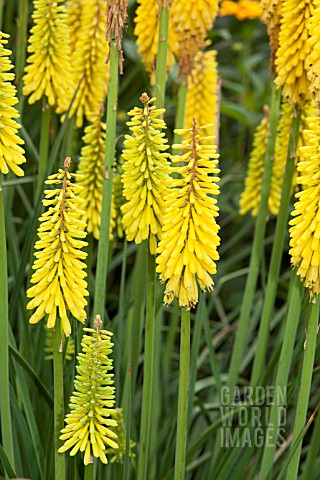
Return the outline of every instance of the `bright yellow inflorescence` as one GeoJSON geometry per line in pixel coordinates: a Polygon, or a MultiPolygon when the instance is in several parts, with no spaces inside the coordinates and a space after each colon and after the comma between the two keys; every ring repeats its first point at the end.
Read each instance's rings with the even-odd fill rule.
{"type": "MultiPolygon", "coordinates": [[[[136,11],[136,15],[134,21],[136,25],[135,28],[134,33],[137,37],[137,45],[145,67],[148,72],[151,73],[155,71],[158,48],[159,22],[159,4],[158,0],[138,0],[139,5],[136,11]]],[[[167,69],[170,71],[175,61],[174,54],[177,53],[178,44],[177,35],[174,29],[170,26],[169,31],[168,46],[167,69]]]]}
{"type": "MultiPolygon", "coordinates": [[[[108,42],[106,40],[106,4],[105,0],[69,0],[68,5],[71,10],[71,14],[69,22],[72,42],[71,44],[74,86],[73,90],[69,94],[68,101],[70,103],[77,89],[76,96],[70,112],[70,116],[76,114],[76,126],[81,127],[83,123],[83,117],[90,119],[91,114],[98,114],[100,107],[104,102],[107,94],[108,72],[109,68],[107,62],[109,50],[108,42]],[[78,31],[75,31],[72,21],[76,19],[79,26],[78,31]]],[[[63,113],[67,109],[59,109],[59,113],[63,113]]]]}
{"type": "Polygon", "coordinates": [[[174,0],[171,7],[171,13],[172,25],[178,33],[188,31],[193,33],[194,35],[199,36],[204,39],[212,26],[218,13],[219,3],[217,0],[190,0],[186,1],[174,0]]]}
{"type": "Polygon", "coordinates": [[[292,214],[294,218],[288,223],[291,225],[290,232],[290,252],[292,265],[298,268],[297,273],[301,278],[305,285],[309,290],[311,295],[320,293],[320,209],[319,205],[320,183],[320,119],[319,117],[307,118],[308,129],[305,131],[306,145],[300,148],[302,157],[297,167],[299,174],[296,182],[302,186],[302,190],[295,195],[298,200],[295,204],[292,214]]]}
{"type": "Polygon", "coordinates": [[[114,440],[118,436],[113,432],[118,422],[110,417],[114,411],[113,407],[115,402],[114,398],[113,375],[109,373],[112,368],[112,360],[108,357],[112,351],[111,337],[112,333],[105,330],[84,328],[85,334],[81,341],[82,351],[77,357],[78,362],[76,378],[74,384],[75,390],[70,399],[70,413],[65,417],[66,427],[62,429],[60,439],[66,441],[58,452],[62,453],[72,448],[70,455],[75,455],[79,450],[84,453],[84,464],[92,463],[92,456],[99,458],[104,464],[108,463],[106,455],[106,446],[116,450],[118,446],[114,440]]]}
{"type": "Polygon", "coordinates": [[[196,127],[195,120],[192,129],[175,130],[178,134],[183,135],[185,139],[181,144],[172,147],[183,151],[182,155],[172,156],[173,163],[183,163],[183,166],[171,167],[171,171],[180,176],[171,180],[171,188],[165,198],[165,204],[166,208],[164,217],[162,237],[157,250],[157,271],[160,275],[161,281],[166,282],[165,296],[164,300],[166,304],[170,304],[176,296],[179,300],[180,307],[194,308],[198,301],[198,290],[197,281],[202,290],[212,291],[214,283],[210,274],[216,274],[216,261],[219,257],[217,250],[220,240],[218,235],[219,227],[215,221],[218,214],[218,209],[216,197],[219,193],[219,188],[217,184],[219,180],[218,155],[210,137],[203,137],[202,132],[211,126],[196,127]]]}
{"type": "MultiPolygon", "coordinates": [[[[243,215],[250,211],[253,217],[257,216],[260,202],[266,152],[269,134],[269,109],[265,107],[265,115],[255,131],[252,150],[250,154],[244,190],[240,197],[240,214],[243,215]]],[[[279,121],[276,141],[269,196],[268,199],[268,209],[271,214],[278,215],[280,206],[282,185],[287,156],[290,132],[293,116],[293,106],[287,102],[283,102],[281,117],[279,121]]]]}
{"type": "Polygon", "coordinates": [[[78,218],[84,214],[78,207],[81,202],[79,197],[82,187],[71,182],[72,177],[78,177],[68,172],[71,158],[67,157],[64,170],[60,169],[58,174],[51,175],[45,183],[58,186],[54,189],[45,191],[44,207],[50,207],[40,218],[40,225],[38,229],[39,240],[35,243],[35,249],[38,250],[35,254],[36,259],[33,266],[34,272],[31,278],[31,283],[36,284],[27,290],[27,296],[33,299],[27,304],[28,309],[37,309],[30,319],[31,324],[37,323],[47,314],[47,328],[54,328],[57,316],[61,318],[63,330],[67,337],[71,334],[71,326],[67,314],[68,309],[76,320],[84,322],[86,315],[84,308],[87,303],[85,298],[88,294],[86,280],[85,263],[81,261],[86,258],[87,254],[81,250],[88,243],[80,239],[86,238],[85,223],[78,218]]]}
{"type": "Polygon", "coordinates": [[[9,171],[9,167],[17,176],[23,176],[25,172],[18,166],[26,161],[24,155],[24,150],[20,145],[25,142],[16,134],[20,126],[15,119],[21,117],[14,107],[18,102],[16,95],[16,87],[11,83],[14,79],[14,73],[9,72],[14,68],[9,58],[12,52],[4,47],[8,42],[9,35],[0,32],[0,69],[1,73],[0,82],[0,127],[1,131],[0,140],[0,172],[6,175],[9,171]]]}
{"type": "Polygon", "coordinates": [[[275,82],[278,87],[283,86],[283,96],[294,104],[303,107],[304,103],[311,99],[306,67],[308,57],[310,50],[308,27],[308,23],[314,12],[314,7],[311,0],[284,0],[281,11],[282,15],[279,39],[279,46],[275,60],[277,76],[275,82]]]}
{"type": "MultiPolygon", "coordinates": [[[[100,221],[102,201],[102,194],[104,174],[105,143],[106,141],[106,125],[101,120],[101,115],[91,116],[91,123],[85,129],[85,134],[83,138],[84,145],[81,150],[79,165],[77,172],[80,175],[77,184],[83,187],[79,195],[82,201],[79,207],[85,214],[80,218],[87,224],[87,233],[93,233],[94,238],[99,239],[100,233],[100,221]]],[[[112,203],[110,225],[110,235],[112,239],[112,231],[115,225],[115,210],[112,203]]]]}
{"type": "Polygon", "coordinates": [[[270,57],[270,62],[272,71],[274,71],[274,65],[276,53],[279,45],[279,37],[281,17],[282,4],[282,0],[261,0],[260,3],[262,11],[261,21],[267,25],[267,28],[269,37],[271,54],[270,57]]]}
{"type": "Polygon", "coordinates": [[[194,68],[188,80],[188,88],[184,124],[184,128],[190,129],[192,126],[193,118],[197,118],[199,126],[210,124],[213,125],[208,129],[202,133],[206,136],[212,136],[216,134],[219,126],[218,112],[219,108],[219,83],[217,70],[216,53],[215,49],[204,52],[200,52],[196,55],[194,68]]]}
{"type": "Polygon", "coordinates": [[[68,106],[69,91],[71,91],[73,86],[73,82],[71,70],[70,43],[69,31],[67,24],[67,15],[65,6],[62,4],[63,0],[34,0],[34,11],[32,16],[34,23],[29,41],[28,51],[30,55],[27,60],[28,64],[25,69],[23,94],[27,96],[30,95],[29,100],[30,104],[34,103],[45,95],[50,106],[57,106],[58,108],[67,110],[68,106]]]}
{"type": "Polygon", "coordinates": [[[260,18],[262,14],[262,9],[259,2],[254,0],[240,0],[236,2],[229,0],[222,0],[222,1],[219,13],[221,16],[232,15],[236,17],[240,21],[247,19],[251,19],[260,18]]]}
{"type": "Polygon", "coordinates": [[[168,174],[169,166],[167,159],[169,154],[165,151],[169,148],[161,130],[166,128],[164,121],[158,117],[166,111],[151,105],[156,98],[149,99],[148,95],[144,93],[140,98],[143,104],[143,108],[136,107],[128,113],[133,119],[127,123],[133,136],[125,135],[124,150],[122,156],[124,160],[122,180],[124,188],[123,192],[126,202],[121,208],[123,215],[123,224],[128,241],[134,240],[138,244],[149,238],[150,253],[154,254],[157,246],[156,237],[161,237],[161,229],[164,210],[164,199],[170,179],[168,174]]]}
{"type": "Polygon", "coordinates": [[[310,37],[308,41],[310,52],[307,58],[306,62],[308,79],[309,79],[311,92],[319,110],[320,106],[320,33],[319,29],[320,19],[320,0],[314,0],[314,11],[312,15],[308,24],[308,29],[310,37]]]}

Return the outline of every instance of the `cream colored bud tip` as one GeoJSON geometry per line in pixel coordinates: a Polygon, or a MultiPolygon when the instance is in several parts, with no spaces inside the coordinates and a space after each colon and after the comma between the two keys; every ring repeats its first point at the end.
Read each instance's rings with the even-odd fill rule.
{"type": "Polygon", "coordinates": [[[64,163],[64,168],[67,169],[70,167],[71,163],[71,157],[66,157],[64,163]]]}
{"type": "Polygon", "coordinates": [[[141,102],[145,104],[145,103],[149,103],[147,102],[151,99],[150,98],[147,94],[147,93],[144,92],[144,94],[143,92],[139,99],[141,102]]]}
{"type": "Polygon", "coordinates": [[[94,320],[94,326],[96,329],[101,328],[101,327],[103,323],[100,315],[98,314],[97,314],[94,320]]]}

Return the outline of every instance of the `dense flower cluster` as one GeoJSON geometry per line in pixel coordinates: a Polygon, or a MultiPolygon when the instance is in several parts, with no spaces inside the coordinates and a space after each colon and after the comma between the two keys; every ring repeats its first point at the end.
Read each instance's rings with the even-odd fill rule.
{"type": "MultiPolygon", "coordinates": [[[[105,0],[69,0],[68,4],[71,14],[68,21],[71,32],[71,48],[72,54],[71,59],[73,74],[73,81],[74,88],[69,91],[68,101],[69,105],[75,93],[76,95],[71,110],[70,115],[76,114],[76,127],[82,127],[84,115],[88,120],[92,114],[98,114],[101,105],[105,100],[107,93],[108,71],[108,66],[107,61],[109,50],[108,42],[106,40],[106,4],[105,0]],[[75,22],[78,27],[76,31],[75,27],[75,22]]],[[[67,109],[60,108],[58,113],[63,113],[67,109]]]]}
{"type": "Polygon", "coordinates": [[[277,77],[275,81],[278,87],[283,86],[283,96],[293,103],[303,107],[304,103],[311,99],[306,67],[307,63],[307,59],[310,52],[310,48],[308,28],[308,23],[314,12],[314,6],[311,0],[284,0],[281,12],[282,15],[279,39],[279,47],[277,51],[275,63],[276,67],[277,77]]]}
{"type": "Polygon", "coordinates": [[[88,243],[80,239],[86,238],[85,223],[78,218],[84,214],[78,207],[81,202],[79,197],[82,187],[72,183],[71,179],[77,175],[67,172],[70,165],[70,158],[66,157],[64,170],[60,169],[58,173],[50,176],[45,183],[51,185],[56,185],[57,188],[45,191],[45,198],[42,204],[49,209],[41,215],[38,231],[39,240],[35,243],[35,249],[38,250],[35,254],[36,259],[33,266],[34,272],[31,278],[31,283],[36,284],[27,290],[27,296],[33,299],[27,304],[28,309],[37,309],[30,319],[30,323],[36,324],[47,314],[47,328],[54,328],[57,316],[61,318],[63,330],[67,337],[71,334],[71,326],[67,314],[68,309],[76,320],[84,322],[86,315],[84,308],[87,303],[85,298],[88,294],[86,280],[85,263],[81,261],[86,258],[87,254],[81,250],[88,243]]]}
{"type": "Polygon", "coordinates": [[[294,205],[294,210],[292,213],[293,219],[288,223],[291,225],[290,232],[290,252],[292,265],[298,268],[297,273],[301,278],[305,285],[310,291],[310,295],[316,294],[320,294],[320,210],[319,206],[320,176],[319,172],[320,160],[320,117],[312,117],[307,119],[307,128],[305,132],[306,145],[300,148],[302,157],[297,167],[299,174],[296,182],[302,186],[302,190],[295,194],[298,201],[294,205]]]}
{"type": "Polygon", "coordinates": [[[267,25],[267,27],[269,38],[271,54],[270,57],[270,61],[272,72],[274,69],[274,65],[276,53],[278,49],[279,45],[279,39],[281,16],[282,4],[282,0],[261,0],[260,4],[262,9],[261,21],[267,25]]]}
{"type": "Polygon", "coordinates": [[[30,95],[29,102],[31,104],[35,102],[45,95],[50,106],[56,106],[60,109],[67,109],[69,106],[69,93],[72,89],[73,85],[73,80],[71,71],[70,42],[69,32],[67,24],[67,15],[63,0],[34,0],[34,11],[32,17],[34,21],[34,25],[31,30],[31,35],[29,39],[28,51],[31,55],[27,59],[28,64],[25,69],[23,94],[27,96],[30,95]]]}
{"type": "Polygon", "coordinates": [[[199,126],[210,124],[212,125],[209,129],[203,132],[205,136],[211,136],[215,135],[219,127],[218,123],[219,105],[219,83],[217,70],[216,53],[215,49],[204,52],[200,52],[196,55],[194,67],[188,81],[188,88],[184,124],[184,128],[188,129],[192,127],[193,118],[197,118],[199,126]]]}
{"type": "Polygon", "coordinates": [[[205,38],[212,26],[218,13],[219,7],[219,2],[216,0],[190,0],[187,2],[183,2],[180,0],[173,0],[171,9],[172,11],[172,22],[176,31],[179,33],[187,31],[191,32],[198,37],[205,38]]]}
{"type": "Polygon", "coordinates": [[[172,146],[182,151],[182,155],[172,156],[172,162],[184,164],[181,166],[171,167],[172,172],[180,177],[171,179],[171,188],[165,198],[166,207],[164,216],[162,237],[157,250],[157,271],[160,275],[161,281],[166,282],[165,297],[165,304],[173,302],[174,297],[178,297],[180,307],[194,308],[198,301],[198,290],[197,281],[202,290],[213,291],[213,281],[211,275],[216,273],[216,261],[219,257],[217,250],[220,240],[218,234],[219,227],[216,222],[218,211],[217,201],[215,197],[219,194],[219,188],[217,184],[219,180],[218,155],[210,137],[203,137],[202,130],[207,130],[210,126],[197,127],[195,120],[191,129],[175,130],[185,138],[181,144],[172,146]]]}
{"type": "Polygon", "coordinates": [[[220,9],[219,13],[221,16],[232,15],[236,17],[240,21],[247,19],[253,19],[261,17],[262,13],[262,9],[259,2],[254,0],[240,0],[237,2],[230,0],[223,0],[220,9]]]}
{"type": "MultiPolygon", "coordinates": [[[[148,72],[151,73],[155,71],[156,59],[158,48],[159,24],[159,4],[158,0],[138,0],[139,5],[136,11],[136,15],[134,20],[135,24],[134,34],[137,36],[137,45],[145,67],[148,72]]],[[[174,54],[177,54],[178,43],[177,34],[174,28],[170,25],[169,31],[168,46],[167,69],[170,71],[175,61],[174,54]]]]}
{"type": "MultiPolygon", "coordinates": [[[[70,399],[70,412],[65,419],[66,427],[62,429],[60,439],[66,442],[58,451],[62,453],[72,448],[69,455],[75,455],[79,450],[84,453],[84,465],[90,464],[92,456],[99,458],[103,463],[107,463],[106,450],[107,446],[117,450],[118,444],[114,441],[117,437],[113,430],[117,425],[117,421],[109,417],[114,413],[113,407],[115,402],[113,382],[113,374],[109,373],[112,368],[112,360],[108,357],[112,351],[111,332],[104,330],[96,329],[84,328],[85,334],[81,340],[82,351],[78,356],[77,374],[74,381],[75,390],[70,399]]],[[[102,323],[97,315],[95,325],[102,323]]]]}
{"type": "MultiPolygon", "coordinates": [[[[100,221],[102,201],[102,195],[104,172],[105,144],[106,140],[106,125],[101,120],[101,115],[91,116],[91,123],[85,129],[85,134],[83,138],[84,145],[81,150],[79,165],[77,172],[80,175],[77,184],[84,187],[79,196],[82,200],[80,207],[84,214],[82,219],[87,225],[87,233],[93,233],[94,238],[99,239],[100,231],[100,221]]],[[[115,210],[112,203],[111,214],[110,233],[112,239],[112,231],[115,225],[115,210]]]]}
{"type": "Polygon", "coordinates": [[[320,33],[319,29],[320,15],[320,0],[314,0],[314,10],[312,15],[308,24],[308,29],[310,37],[308,43],[310,51],[306,61],[308,78],[310,82],[310,86],[311,92],[316,103],[318,108],[320,107],[320,95],[319,97],[320,89],[320,33]]]}
{"type": "Polygon", "coordinates": [[[26,161],[24,155],[24,150],[20,145],[25,142],[16,134],[20,126],[15,119],[19,118],[19,114],[14,107],[18,102],[16,95],[16,87],[11,83],[14,79],[14,73],[9,72],[14,68],[9,58],[12,52],[4,47],[8,42],[9,35],[0,32],[0,70],[1,74],[0,79],[0,126],[1,130],[0,141],[0,172],[6,175],[9,171],[9,167],[17,176],[23,176],[25,172],[18,166],[26,161]]]}
{"type": "Polygon", "coordinates": [[[156,236],[160,238],[164,205],[164,197],[166,193],[169,180],[168,172],[169,166],[167,159],[169,154],[165,151],[169,148],[161,130],[166,128],[164,121],[158,117],[166,111],[151,105],[156,98],[149,99],[148,95],[144,93],[140,98],[144,106],[140,108],[136,107],[127,114],[133,118],[127,123],[133,135],[125,135],[124,148],[122,156],[124,160],[122,180],[124,188],[122,192],[127,201],[121,208],[123,215],[123,224],[127,239],[139,243],[149,238],[150,253],[156,253],[156,236]]]}

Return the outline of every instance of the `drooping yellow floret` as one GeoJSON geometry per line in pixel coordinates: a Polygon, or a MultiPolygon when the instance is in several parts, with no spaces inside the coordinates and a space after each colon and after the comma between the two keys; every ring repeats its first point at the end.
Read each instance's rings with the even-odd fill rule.
{"type": "Polygon", "coordinates": [[[125,135],[124,150],[122,156],[124,160],[122,180],[124,187],[123,192],[126,202],[121,208],[123,215],[123,224],[128,241],[134,241],[139,244],[145,239],[149,239],[150,252],[154,254],[156,250],[156,236],[160,238],[164,203],[163,198],[167,191],[168,184],[170,180],[168,175],[169,165],[167,159],[169,154],[165,151],[169,148],[161,130],[166,128],[164,121],[158,117],[164,113],[165,109],[158,109],[150,104],[155,102],[155,98],[149,99],[148,95],[144,93],[140,98],[144,106],[140,108],[136,107],[128,113],[133,119],[127,123],[133,136],[125,135]]]}
{"type": "MultiPolygon", "coordinates": [[[[61,431],[60,439],[66,441],[58,452],[63,453],[71,448],[70,455],[75,455],[79,450],[84,453],[84,465],[90,464],[92,456],[99,458],[104,464],[108,463],[106,455],[106,447],[119,448],[115,440],[117,436],[114,431],[118,422],[110,417],[114,410],[115,399],[112,374],[109,372],[113,369],[112,360],[108,357],[112,351],[111,332],[104,330],[96,329],[84,328],[85,334],[81,340],[82,351],[78,356],[77,374],[74,383],[75,390],[70,399],[70,413],[65,417],[66,426],[61,431]]],[[[103,323],[97,314],[95,326],[103,323]]]]}
{"type": "Polygon", "coordinates": [[[184,124],[184,128],[190,129],[192,126],[193,118],[197,118],[199,126],[210,124],[213,125],[202,133],[206,136],[211,136],[215,135],[219,126],[219,83],[217,70],[216,53],[215,49],[204,52],[200,52],[196,55],[194,67],[188,81],[188,88],[184,124]]]}
{"type": "MultiPolygon", "coordinates": [[[[81,218],[87,225],[87,233],[93,233],[94,238],[99,239],[100,233],[100,221],[102,201],[102,194],[104,174],[105,145],[106,141],[106,127],[105,123],[101,122],[101,115],[91,116],[91,123],[85,129],[83,141],[85,145],[81,149],[79,165],[77,172],[80,175],[77,184],[84,188],[78,196],[83,200],[78,207],[85,213],[81,218]]],[[[115,225],[115,210],[113,204],[111,209],[110,230],[110,238],[112,238],[112,231],[115,225]]]]}
{"type": "MultiPolygon", "coordinates": [[[[159,4],[158,0],[138,0],[139,5],[136,11],[136,15],[134,20],[135,24],[134,34],[137,36],[137,42],[139,53],[141,56],[145,67],[148,72],[152,73],[155,71],[158,48],[159,22],[159,4]]],[[[167,70],[170,71],[175,61],[174,53],[177,54],[178,44],[177,34],[170,21],[168,44],[167,66],[167,70]]]]}
{"type": "Polygon", "coordinates": [[[276,53],[278,49],[279,43],[279,39],[280,27],[282,4],[282,0],[261,0],[260,3],[262,11],[261,21],[267,25],[267,27],[270,43],[270,58],[271,70],[274,71],[274,65],[276,53]]]}
{"type": "Polygon", "coordinates": [[[218,155],[210,137],[203,137],[202,132],[211,126],[197,128],[195,120],[192,129],[175,130],[178,134],[183,135],[185,139],[182,144],[172,146],[182,151],[182,155],[172,157],[173,163],[183,163],[183,166],[171,167],[172,173],[178,174],[179,178],[171,179],[171,188],[165,198],[165,212],[163,224],[162,238],[157,249],[157,271],[160,275],[161,281],[166,282],[165,296],[164,300],[167,305],[173,301],[174,297],[178,297],[180,307],[194,308],[198,301],[198,283],[201,289],[212,291],[214,283],[210,274],[216,274],[216,261],[219,257],[216,247],[221,243],[218,234],[219,227],[215,221],[218,214],[218,209],[216,197],[219,193],[219,188],[217,184],[219,180],[218,155]]]}
{"type": "Polygon", "coordinates": [[[258,1],[252,0],[240,0],[237,2],[230,0],[223,0],[220,9],[219,13],[221,16],[232,15],[236,17],[240,21],[247,19],[251,19],[260,18],[262,14],[262,9],[258,1]]]}
{"type": "Polygon", "coordinates": [[[61,318],[63,330],[66,336],[70,336],[71,328],[67,313],[68,309],[76,320],[84,322],[86,315],[84,308],[87,303],[85,298],[88,294],[85,269],[86,265],[82,260],[86,258],[87,254],[81,250],[88,243],[80,239],[86,238],[85,223],[78,218],[84,213],[78,207],[81,202],[79,194],[82,190],[81,186],[72,183],[71,179],[77,175],[68,173],[71,158],[67,157],[64,164],[65,170],[60,169],[58,174],[51,175],[45,183],[56,185],[55,189],[45,191],[44,207],[50,207],[40,218],[40,225],[38,229],[38,240],[35,245],[35,249],[38,250],[35,254],[36,259],[33,266],[34,272],[31,278],[31,283],[36,284],[27,290],[27,296],[32,299],[27,305],[28,309],[37,309],[30,319],[31,324],[38,323],[44,316],[48,315],[47,328],[54,328],[57,316],[61,318]]]}
{"type": "Polygon", "coordinates": [[[34,0],[34,11],[32,15],[34,22],[29,40],[28,51],[30,54],[27,60],[28,65],[25,68],[23,94],[27,96],[30,95],[29,102],[31,104],[35,102],[45,95],[50,106],[56,106],[60,109],[67,109],[69,105],[68,101],[69,93],[73,87],[73,82],[71,68],[70,39],[68,30],[66,9],[61,0],[34,0]]]}
{"type": "Polygon", "coordinates": [[[14,73],[9,72],[14,68],[9,58],[12,52],[4,47],[8,42],[9,35],[0,32],[0,108],[0,172],[6,175],[9,171],[9,167],[17,176],[23,176],[25,172],[18,166],[26,161],[24,155],[24,150],[20,145],[25,143],[17,134],[18,130],[20,126],[15,119],[21,117],[14,107],[18,102],[16,95],[16,87],[11,83],[14,79],[14,73]]]}
{"type": "MultiPolygon", "coordinates": [[[[76,115],[76,126],[81,127],[83,123],[83,117],[90,119],[90,115],[100,112],[100,105],[104,103],[107,94],[108,72],[108,66],[107,61],[109,50],[108,42],[106,40],[106,4],[105,0],[73,0],[71,7],[76,8],[76,2],[81,10],[81,20],[78,31],[72,34],[73,41],[76,43],[72,45],[72,55],[71,59],[73,67],[74,89],[70,92],[68,100],[69,104],[78,88],[69,116],[76,115]]],[[[67,109],[59,109],[59,113],[63,113],[67,109]]]]}
{"type": "MultiPolygon", "coordinates": [[[[240,197],[240,214],[243,215],[250,211],[253,217],[257,216],[259,208],[266,153],[269,134],[269,109],[265,106],[265,115],[256,129],[253,140],[253,147],[250,154],[244,190],[240,197]]],[[[278,215],[279,211],[283,178],[286,163],[290,132],[294,112],[292,105],[285,102],[282,106],[281,120],[279,120],[272,171],[270,189],[268,200],[268,209],[271,214],[278,215]]]]}
{"type": "Polygon", "coordinates": [[[305,132],[306,145],[300,148],[302,157],[298,165],[299,176],[296,182],[302,186],[302,190],[295,195],[298,201],[294,204],[293,219],[288,223],[291,225],[290,232],[290,252],[292,265],[298,268],[297,273],[301,278],[305,285],[309,290],[311,295],[320,293],[320,208],[319,204],[320,186],[320,117],[312,117],[307,119],[308,128],[305,132]]]}
{"type": "Polygon", "coordinates": [[[306,61],[310,51],[308,25],[314,11],[314,7],[311,0],[283,0],[281,15],[282,14],[278,48],[275,62],[277,75],[275,82],[278,87],[283,86],[283,96],[293,103],[302,107],[305,102],[311,99],[311,95],[307,76],[306,65],[306,61]]]}
{"type": "Polygon", "coordinates": [[[318,110],[320,107],[320,99],[319,95],[320,91],[320,31],[319,27],[320,23],[320,0],[314,0],[314,10],[312,15],[308,24],[308,29],[310,37],[308,41],[310,52],[307,58],[306,62],[306,66],[308,78],[310,82],[310,87],[313,98],[317,104],[318,110]]]}

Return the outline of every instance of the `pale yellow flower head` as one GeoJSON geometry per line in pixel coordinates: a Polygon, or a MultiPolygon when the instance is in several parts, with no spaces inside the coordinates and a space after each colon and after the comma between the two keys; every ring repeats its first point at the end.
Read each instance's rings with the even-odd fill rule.
{"type": "Polygon", "coordinates": [[[0,82],[1,99],[0,108],[0,172],[6,175],[9,171],[9,167],[17,176],[23,176],[24,172],[19,166],[26,161],[24,155],[24,150],[20,145],[25,143],[17,134],[18,130],[21,127],[15,119],[20,117],[19,113],[14,107],[18,102],[16,95],[16,87],[11,83],[14,79],[14,73],[9,72],[14,68],[9,58],[12,52],[4,47],[8,42],[9,35],[0,32],[0,73],[1,71],[0,82]]]}
{"type": "Polygon", "coordinates": [[[275,82],[278,87],[283,87],[283,95],[289,101],[303,108],[304,103],[311,100],[311,95],[306,67],[308,56],[310,52],[308,25],[314,11],[314,6],[311,0],[284,0],[281,12],[281,25],[279,39],[279,46],[275,60],[277,76],[275,82]]]}
{"type": "Polygon", "coordinates": [[[311,117],[307,119],[307,128],[305,132],[306,145],[300,148],[302,157],[297,167],[299,174],[296,182],[302,186],[302,190],[295,194],[297,200],[292,213],[293,219],[288,223],[291,225],[290,232],[290,252],[292,265],[298,268],[297,273],[306,286],[309,290],[311,296],[320,293],[320,212],[319,203],[320,181],[319,167],[320,163],[320,117],[311,117]]]}
{"type": "Polygon", "coordinates": [[[319,111],[320,105],[320,33],[319,29],[320,21],[320,0],[314,0],[314,11],[312,15],[308,24],[308,29],[310,37],[308,41],[308,44],[310,51],[306,61],[306,66],[308,78],[310,82],[310,90],[312,94],[314,100],[319,111]]]}
{"type": "MultiPolygon", "coordinates": [[[[136,15],[134,19],[135,25],[134,33],[137,37],[137,43],[140,56],[141,55],[144,66],[149,73],[155,72],[156,60],[158,49],[159,23],[160,14],[159,9],[159,4],[158,0],[138,0],[139,5],[136,11],[136,15]]],[[[170,71],[175,61],[174,54],[176,54],[178,49],[178,41],[177,34],[172,24],[172,19],[169,23],[168,53],[167,60],[167,70],[170,71]]]]}
{"type": "Polygon", "coordinates": [[[212,50],[204,52],[200,52],[196,55],[194,67],[188,80],[188,88],[185,112],[184,127],[188,129],[192,128],[193,118],[197,118],[198,126],[211,125],[208,129],[203,132],[204,136],[217,136],[217,132],[219,127],[219,90],[220,88],[217,69],[216,54],[216,50],[212,50]]]}
{"type": "MultiPolygon", "coordinates": [[[[94,238],[99,239],[100,233],[100,222],[102,203],[102,194],[104,175],[105,144],[106,142],[106,125],[101,120],[101,114],[91,116],[90,124],[85,129],[83,140],[84,144],[81,150],[79,164],[77,173],[80,174],[77,183],[83,188],[79,195],[82,200],[79,207],[85,214],[80,218],[87,224],[87,232],[93,234],[94,238]]],[[[115,225],[115,210],[112,202],[110,228],[110,237],[112,240],[112,231],[115,225]]]]}
{"type": "Polygon", "coordinates": [[[172,12],[171,15],[173,26],[178,33],[188,31],[198,35],[203,39],[206,37],[207,33],[211,29],[219,10],[219,0],[173,0],[171,8],[172,12]]]}
{"type": "Polygon", "coordinates": [[[32,299],[27,305],[27,309],[36,309],[29,322],[35,324],[47,315],[47,328],[55,328],[56,318],[60,317],[65,335],[69,336],[71,332],[71,326],[67,314],[68,309],[76,320],[84,322],[86,316],[85,307],[87,303],[85,298],[88,294],[85,270],[86,266],[83,261],[88,254],[81,250],[88,244],[81,239],[86,238],[85,223],[78,218],[84,213],[78,208],[81,201],[79,197],[82,187],[71,182],[73,177],[77,176],[68,172],[71,158],[67,157],[64,166],[64,170],[60,169],[59,173],[51,175],[45,183],[57,187],[50,190],[45,190],[45,198],[42,205],[49,208],[41,215],[38,231],[39,240],[35,243],[35,255],[36,259],[33,266],[34,272],[31,278],[32,287],[28,289],[27,296],[32,299]]]}
{"type": "Polygon", "coordinates": [[[157,271],[162,282],[166,282],[164,302],[169,305],[176,296],[179,300],[179,306],[190,308],[195,306],[198,301],[198,283],[202,290],[212,291],[214,284],[211,275],[216,273],[216,261],[219,257],[217,250],[220,240],[218,235],[219,227],[215,221],[218,214],[218,209],[216,197],[219,193],[219,188],[217,184],[219,180],[218,155],[215,147],[212,143],[212,137],[203,137],[202,130],[207,130],[210,125],[197,128],[195,120],[192,129],[175,130],[178,134],[183,135],[185,139],[181,144],[172,146],[182,151],[182,155],[172,156],[172,162],[183,166],[170,167],[175,176],[171,181],[171,188],[165,198],[165,212],[163,224],[162,238],[157,249],[157,271]]]}
{"type": "MultiPolygon", "coordinates": [[[[109,68],[107,61],[109,50],[108,42],[106,40],[106,4],[105,0],[70,0],[68,5],[71,10],[72,14],[69,21],[72,43],[71,47],[72,53],[71,61],[73,68],[73,72],[74,88],[70,91],[68,99],[69,105],[76,91],[77,91],[69,116],[75,115],[76,119],[76,127],[82,127],[84,118],[90,119],[90,115],[99,113],[101,104],[105,101],[107,93],[108,75],[109,68]],[[79,26],[76,32],[74,28],[73,19],[76,19],[79,26]]],[[[59,113],[64,113],[67,109],[60,108],[59,113]]]]}
{"type": "Polygon", "coordinates": [[[143,104],[143,108],[136,107],[127,114],[133,118],[127,123],[133,135],[125,135],[124,149],[122,156],[124,160],[122,180],[124,188],[122,193],[126,200],[121,208],[123,215],[123,224],[128,242],[133,240],[138,244],[149,238],[150,253],[156,253],[156,237],[161,238],[161,229],[164,210],[164,196],[167,191],[169,180],[168,172],[169,166],[167,159],[169,155],[166,151],[169,147],[162,131],[166,126],[163,120],[158,118],[164,113],[165,109],[158,109],[152,105],[156,98],[150,99],[145,92],[140,98],[143,104]]]}
{"type": "Polygon", "coordinates": [[[63,0],[34,0],[34,11],[32,17],[34,21],[34,25],[31,30],[31,35],[29,39],[28,49],[29,55],[25,69],[23,93],[26,96],[30,95],[28,102],[32,104],[44,96],[46,96],[50,106],[56,106],[60,109],[67,109],[69,105],[68,100],[73,84],[71,69],[70,44],[70,38],[67,23],[67,15],[63,0]]]}
{"type": "Polygon", "coordinates": [[[75,390],[70,399],[70,411],[65,418],[66,426],[61,431],[60,439],[66,441],[58,452],[63,453],[70,449],[70,456],[74,455],[79,451],[84,452],[84,465],[92,462],[92,456],[99,458],[104,464],[108,463],[106,455],[106,446],[117,450],[118,446],[115,440],[117,436],[114,431],[117,426],[117,421],[111,418],[115,401],[113,375],[109,372],[113,369],[112,360],[108,357],[112,351],[111,332],[102,329],[98,325],[97,329],[84,328],[85,333],[81,340],[82,351],[77,357],[78,361],[76,378],[74,384],[75,390]]]}

